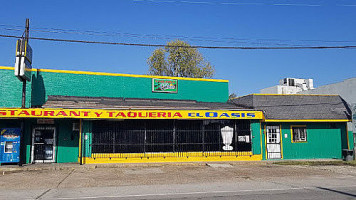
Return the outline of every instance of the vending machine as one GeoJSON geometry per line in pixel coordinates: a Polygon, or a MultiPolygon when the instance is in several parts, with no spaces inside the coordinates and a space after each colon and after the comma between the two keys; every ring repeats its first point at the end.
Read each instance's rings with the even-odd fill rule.
{"type": "Polygon", "coordinates": [[[19,128],[0,128],[0,164],[5,163],[18,163],[20,160],[20,141],[21,129],[19,128]]]}

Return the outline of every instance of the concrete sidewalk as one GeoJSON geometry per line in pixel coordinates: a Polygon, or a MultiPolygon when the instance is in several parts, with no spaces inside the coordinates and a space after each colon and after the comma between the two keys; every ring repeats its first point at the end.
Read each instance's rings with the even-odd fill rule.
{"type": "Polygon", "coordinates": [[[2,164],[0,167],[0,172],[1,174],[12,173],[27,171],[31,171],[54,170],[74,169],[85,168],[89,168],[94,166],[88,166],[80,165],[76,163],[67,163],[63,164],[59,163],[42,163],[40,164],[28,164],[20,166],[19,165],[7,164],[2,164]]]}
{"type": "Polygon", "coordinates": [[[169,165],[174,166],[178,165],[181,166],[194,165],[199,166],[203,166],[208,165],[204,162],[194,162],[190,163],[189,162],[185,163],[145,163],[139,164],[135,163],[131,164],[130,163],[104,164],[87,164],[81,165],[77,163],[46,163],[26,164],[21,166],[13,164],[2,164],[0,167],[0,173],[6,172],[14,173],[18,172],[31,171],[45,171],[70,170],[74,169],[81,170],[86,170],[100,168],[114,168],[129,167],[127,168],[134,167],[146,167],[165,166],[169,165]]]}
{"type": "Polygon", "coordinates": [[[242,164],[243,163],[258,163],[262,161],[240,161],[238,162],[212,162],[208,163],[204,162],[190,162],[168,163],[131,163],[133,164],[128,163],[106,164],[87,164],[81,165],[77,163],[46,163],[26,164],[21,166],[13,164],[4,164],[0,166],[0,173],[7,172],[13,173],[27,171],[40,171],[44,170],[44,171],[48,170],[52,171],[61,170],[70,170],[74,169],[81,170],[86,170],[100,168],[121,168],[150,167],[173,166],[213,166],[211,167],[218,166],[222,167],[227,166],[232,166],[238,163],[242,164]]]}
{"type": "Polygon", "coordinates": [[[348,166],[304,166],[300,165],[294,166],[277,165],[272,162],[233,162],[225,163],[179,163],[147,164],[111,164],[89,165],[67,164],[38,164],[19,167],[15,166],[10,168],[3,166],[0,169],[0,189],[31,189],[54,188],[92,187],[134,185],[173,184],[199,183],[208,181],[212,182],[257,179],[263,180],[278,177],[287,177],[297,179],[312,176],[330,177],[351,176],[356,176],[356,167],[348,166]]]}
{"type": "MultiPolygon", "coordinates": [[[[81,165],[78,163],[43,163],[29,164],[25,164],[21,166],[14,164],[4,164],[0,165],[0,173],[5,172],[14,172],[29,171],[52,170],[79,169],[86,169],[105,168],[109,168],[132,167],[140,167],[147,166],[145,167],[154,166],[183,166],[192,165],[203,166],[212,164],[213,165],[218,164],[226,165],[230,165],[249,164],[249,163],[254,165],[259,163],[262,165],[268,164],[272,164],[276,161],[238,161],[234,162],[190,162],[168,163],[141,163],[143,164],[135,163],[131,163],[133,164],[128,163],[106,164],[87,164],[81,165]]],[[[342,161],[340,160],[331,159],[327,159],[307,160],[301,159],[297,161],[332,161],[330,162],[338,161],[342,161]]],[[[277,162],[284,162],[281,160],[277,162]]]]}

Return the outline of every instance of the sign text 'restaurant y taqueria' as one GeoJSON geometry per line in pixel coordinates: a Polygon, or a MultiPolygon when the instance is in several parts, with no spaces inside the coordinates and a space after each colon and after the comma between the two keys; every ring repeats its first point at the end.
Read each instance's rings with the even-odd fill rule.
{"type": "Polygon", "coordinates": [[[110,119],[262,119],[263,115],[261,111],[232,111],[210,110],[111,110],[89,109],[42,109],[38,108],[30,109],[0,109],[0,118],[67,118],[110,119]]]}

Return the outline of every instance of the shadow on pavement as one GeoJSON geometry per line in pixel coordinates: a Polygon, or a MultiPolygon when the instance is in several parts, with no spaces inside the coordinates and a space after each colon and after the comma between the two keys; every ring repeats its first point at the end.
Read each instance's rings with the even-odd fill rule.
{"type": "Polygon", "coordinates": [[[345,192],[332,189],[321,187],[316,187],[319,189],[328,191],[337,193],[342,194],[347,196],[356,197],[356,195],[354,194],[349,193],[345,192]]]}

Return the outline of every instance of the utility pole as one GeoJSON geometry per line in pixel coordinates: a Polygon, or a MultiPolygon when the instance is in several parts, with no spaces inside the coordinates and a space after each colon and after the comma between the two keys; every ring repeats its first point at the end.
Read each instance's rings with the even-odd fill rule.
{"type": "MultiPolygon", "coordinates": [[[[19,63],[21,66],[22,60],[22,59],[26,59],[25,54],[27,44],[28,46],[29,34],[29,20],[27,17],[26,21],[25,30],[23,40],[19,48],[20,48],[20,59],[19,63]]],[[[24,159],[22,155],[25,149],[24,148],[23,140],[25,129],[25,119],[22,119],[21,122],[21,126],[20,145],[20,155],[19,166],[22,166],[24,162],[24,159]]],[[[26,108],[26,85],[27,81],[24,77],[22,80],[23,85],[22,90],[22,108],[26,108]]]]}
{"type": "MultiPolygon", "coordinates": [[[[24,52],[26,47],[24,46],[28,44],[29,36],[29,20],[27,17],[26,21],[25,32],[24,41],[26,41],[22,43],[21,47],[21,51],[20,51],[21,53],[24,52]]],[[[26,106],[26,82],[28,81],[24,80],[21,82],[23,82],[22,95],[22,108],[25,108],[26,106]]],[[[23,56],[22,55],[20,59],[27,59],[23,56]]]]}

